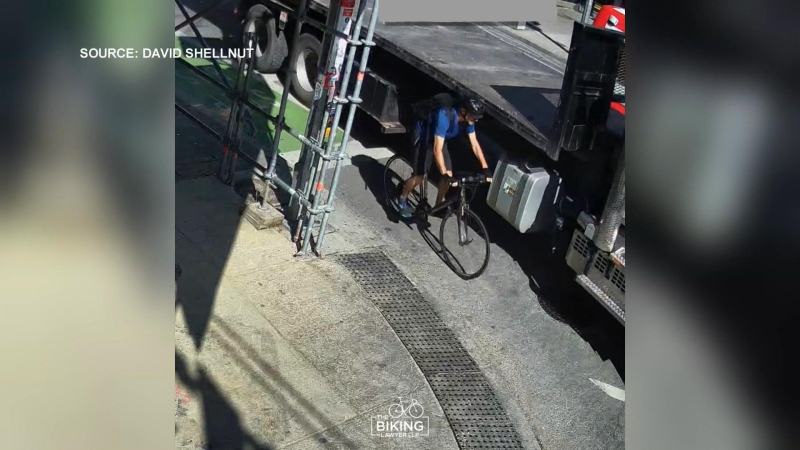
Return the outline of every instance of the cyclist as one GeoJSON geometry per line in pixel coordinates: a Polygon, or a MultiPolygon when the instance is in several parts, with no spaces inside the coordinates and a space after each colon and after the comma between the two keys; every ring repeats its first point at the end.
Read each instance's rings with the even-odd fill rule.
{"type": "Polygon", "coordinates": [[[471,98],[465,98],[454,108],[436,106],[427,116],[427,120],[420,120],[415,124],[416,140],[414,172],[410,178],[404,182],[402,190],[394,202],[401,216],[407,219],[413,216],[413,210],[408,203],[407,198],[411,191],[422,182],[424,175],[430,167],[431,160],[435,161],[441,179],[438,186],[436,205],[441,203],[450,187],[456,183],[453,177],[451,157],[448,148],[448,142],[463,135],[467,136],[472,151],[480,164],[487,181],[491,181],[492,174],[484,157],[483,151],[476,137],[475,130],[475,123],[483,117],[484,107],[483,103],[479,100],[471,98]]]}

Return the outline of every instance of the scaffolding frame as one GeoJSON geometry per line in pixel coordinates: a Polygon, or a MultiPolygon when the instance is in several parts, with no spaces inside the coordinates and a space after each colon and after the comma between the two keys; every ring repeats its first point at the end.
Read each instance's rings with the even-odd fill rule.
{"type": "MultiPolygon", "coordinates": [[[[286,124],[285,115],[292,84],[294,65],[290,63],[280,103],[278,115],[273,116],[251,102],[248,97],[249,82],[255,66],[255,30],[250,24],[243,32],[248,57],[239,61],[235,84],[231,86],[227,77],[216,59],[211,58],[218,80],[181,58],[180,62],[199,76],[225,90],[232,101],[225,131],[222,136],[176,101],[175,108],[222,144],[222,155],[217,176],[225,184],[232,185],[239,155],[262,172],[264,192],[260,192],[261,201],[254,207],[262,211],[269,209],[267,189],[278,189],[289,195],[290,205],[289,218],[297,221],[292,240],[300,246],[296,256],[305,256],[311,250],[319,257],[323,256],[322,250],[340,176],[343,160],[347,158],[347,148],[357,107],[361,103],[360,92],[371,49],[375,44],[373,38],[378,16],[379,0],[330,0],[327,23],[323,24],[307,16],[311,0],[302,0],[296,13],[287,12],[289,17],[297,21],[291,41],[290,62],[297,58],[297,42],[303,24],[311,24],[323,32],[322,51],[318,62],[314,96],[305,132],[301,133],[286,124]],[[243,124],[254,128],[249,111],[255,111],[274,125],[274,133],[267,168],[241,151],[243,124]],[[277,177],[276,167],[283,131],[302,143],[300,160],[291,185],[277,177]],[[349,106],[340,145],[335,144],[345,104],[349,106]],[[362,48],[354,85],[348,94],[358,47],[362,48]],[[324,178],[331,168],[333,173],[327,196],[323,204],[324,178]],[[319,220],[318,239],[312,247],[313,232],[319,220]],[[369,11],[369,16],[365,37],[361,39],[365,18],[369,11]]],[[[189,25],[203,48],[210,48],[194,22],[228,1],[223,0],[190,17],[181,0],[174,0],[186,20],[175,27],[175,33],[189,25]]]]}

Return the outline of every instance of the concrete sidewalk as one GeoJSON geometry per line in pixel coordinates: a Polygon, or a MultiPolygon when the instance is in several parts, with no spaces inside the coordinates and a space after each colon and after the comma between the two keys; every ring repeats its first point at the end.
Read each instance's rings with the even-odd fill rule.
{"type": "Polygon", "coordinates": [[[176,326],[176,354],[178,373],[176,396],[176,448],[245,448],[248,441],[256,448],[457,448],[451,431],[421,373],[406,350],[371,302],[365,298],[345,270],[326,260],[295,261],[293,257],[293,246],[283,230],[256,231],[250,224],[240,221],[234,205],[242,200],[212,177],[179,182],[175,199],[180,209],[178,216],[177,257],[182,266],[176,326]],[[396,441],[370,437],[370,415],[383,414],[398,396],[417,398],[431,418],[431,437],[396,441]],[[211,297],[200,305],[192,302],[211,297]]]}
{"type": "Polygon", "coordinates": [[[457,449],[457,445],[443,413],[416,364],[384,319],[343,268],[331,261],[314,259],[300,261],[293,259],[294,247],[284,230],[257,231],[236,213],[243,199],[212,177],[179,181],[176,186],[176,257],[183,270],[178,285],[175,340],[176,352],[176,449],[310,448],[343,449],[367,448],[457,449]],[[430,436],[401,439],[371,437],[371,415],[385,414],[398,397],[418,399],[430,421],[430,436]]]}

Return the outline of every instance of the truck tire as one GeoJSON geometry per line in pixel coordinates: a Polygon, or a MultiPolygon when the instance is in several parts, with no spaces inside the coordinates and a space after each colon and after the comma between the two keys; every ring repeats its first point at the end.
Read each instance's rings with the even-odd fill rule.
{"type": "Polygon", "coordinates": [[[304,33],[298,37],[293,59],[290,64],[292,70],[291,77],[291,92],[299,102],[308,107],[312,105],[317,72],[317,66],[322,50],[321,42],[312,34],[304,33]]]}
{"type": "Polygon", "coordinates": [[[263,73],[275,73],[281,68],[288,54],[288,46],[285,34],[277,29],[275,16],[263,5],[255,5],[249,9],[242,24],[241,43],[242,47],[247,48],[247,44],[244,40],[244,33],[249,27],[253,27],[256,35],[255,66],[256,71],[263,73]]]}

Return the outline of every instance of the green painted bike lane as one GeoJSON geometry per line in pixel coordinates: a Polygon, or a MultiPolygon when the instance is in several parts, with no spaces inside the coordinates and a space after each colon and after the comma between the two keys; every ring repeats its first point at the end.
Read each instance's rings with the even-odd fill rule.
{"type": "MultiPolygon", "coordinates": [[[[224,133],[230,111],[231,101],[224,89],[199,76],[179,61],[175,61],[175,82],[176,100],[183,105],[188,106],[214,121],[210,126],[221,134],[224,133]]],[[[260,75],[254,73],[249,80],[249,98],[252,103],[273,116],[278,115],[282,91],[269,86],[260,75]]],[[[255,135],[245,127],[243,135],[254,141],[260,148],[271,148],[275,129],[274,124],[258,113],[250,112],[255,131],[255,135]]],[[[308,109],[298,103],[290,96],[285,112],[286,123],[294,130],[304,134],[309,113],[308,109]]],[[[299,151],[303,144],[287,133],[282,133],[278,151],[282,154],[299,151]]],[[[210,59],[182,58],[211,77],[219,80],[219,74],[214,68],[210,59]]],[[[232,87],[235,83],[238,69],[230,64],[218,60],[220,66],[232,87]]],[[[193,38],[189,38],[176,36],[175,42],[176,48],[199,47],[193,38]]],[[[343,132],[340,127],[337,132],[336,144],[341,144],[343,132]]]]}

